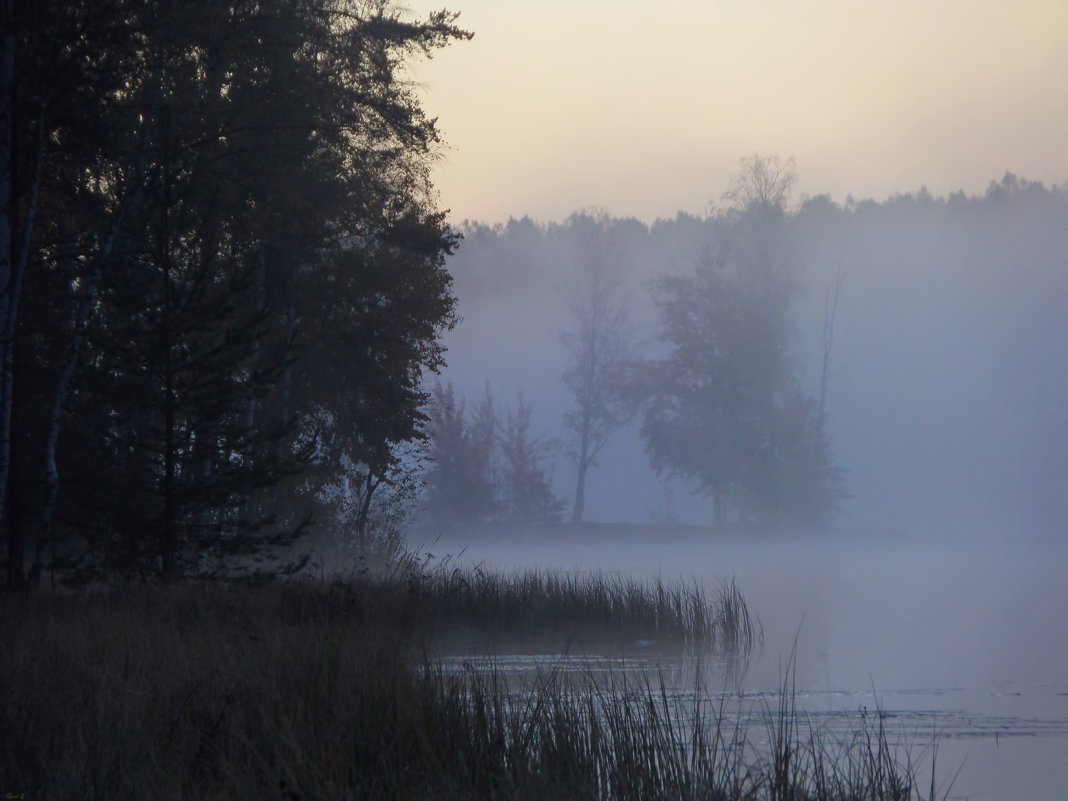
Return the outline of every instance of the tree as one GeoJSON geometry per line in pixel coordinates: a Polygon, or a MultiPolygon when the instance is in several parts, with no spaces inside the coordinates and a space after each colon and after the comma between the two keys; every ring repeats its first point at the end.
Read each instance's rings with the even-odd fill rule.
{"type": "Polygon", "coordinates": [[[574,327],[564,332],[563,339],[571,355],[572,362],[561,378],[571,397],[572,407],[564,416],[564,426],[574,435],[567,454],[576,467],[576,485],[571,522],[580,523],[584,518],[586,481],[589,469],[596,466],[599,454],[612,436],[628,419],[620,392],[619,377],[624,360],[630,356],[633,347],[626,334],[629,322],[623,296],[620,256],[606,216],[574,215],[569,222],[579,239],[579,278],[568,303],[574,327]]]}
{"type": "Polygon", "coordinates": [[[502,495],[502,473],[499,444],[502,425],[491,386],[487,380],[484,386],[482,397],[474,409],[468,428],[468,447],[472,466],[477,471],[478,481],[471,487],[475,490],[472,496],[477,512],[475,519],[480,522],[498,522],[501,518],[503,502],[502,495]]]}
{"type": "Polygon", "coordinates": [[[532,408],[519,393],[516,408],[508,411],[504,428],[500,440],[503,467],[502,508],[502,522],[514,524],[557,522],[561,516],[563,504],[553,495],[550,478],[543,465],[548,453],[549,445],[541,437],[533,437],[530,432],[532,408]]]}
{"type": "Polygon", "coordinates": [[[550,478],[544,466],[550,446],[544,439],[532,435],[530,431],[532,408],[519,394],[516,409],[507,411],[502,424],[488,383],[481,401],[468,418],[464,399],[457,402],[451,383],[445,387],[436,384],[431,412],[429,463],[426,479],[425,513],[433,524],[445,530],[455,530],[464,526],[476,527],[491,524],[521,524],[557,522],[563,506],[552,492],[550,478]]]}
{"type": "Polygon", "coordinates": [[[438,382],[434,389],[430,418],[429,466],[426,477],[425,513],[434,524],[445,530],[452,530],[462,526],[479,525],[494,521],[497,516],[497,482],[494,466],[496,437],[499,424],[488,384],[483,399],[476,412],[474,421],[469,422],[466,415],[466,402],[462,399],[457,402],[451,383],[444,387],[438,382]]]}
{"type": "MultiPolygon", "coordinates": [[[[389,3],[328,1],[167,4],[151,0],[111,0],[96,4],[18,4],[15,55],[19,79],[15,118],[40,120],[19,133],[17,176],[33,175],[30,142],[44,143],[38,168],[40,196],[17,193],[26,249],[26,304],[2,355],[22,353],[3,394],[19,424],[18,458],[0,460],[29,502],[7,520],[10,581],[20,581],[30,521],[36,517],[108,555],[116,545],[138,567],[170,576],[200,569],[211,554],[251,555],[269,544],[284,544],[308,492],[296,479],[279,484],[322,433],[301,420],[330,419],[332,451],[316,467],[342,472],[347,460],[368,467],[368,498],[396,466],[395,448],[422,436],[422,373],[443,363],[438,335],[456,320],[444,259],[458,241],[434,205],[428,165],[439,136],[400,74],[407,61],[467,35],[446,11],[409,23],[389,3]],[[339,336],[334,343],[299,335],[325,321],[339,336]],[[36,228],[27,224],[36,205],[50,212],[36,228]],[[123,506],[107,502],[118,494],[138,501],[123,506]],[[64,494],[57,494],[59,473],[67,475],[64,494]]],[[[329,482],[320,472],[304,482],[329,482]]]]}
{"type": "Polygon", "coordinates": [[[829,513],[836,499],[835,473],[824,433],[822,411],[801,389],[798,372],[791,355],[791,307],[800,285],[792,255],[786,203],[793,170],[774,159],[753,158],[742,161],[743,171],[726,195],[737,204],[724,216],[717,240],[692,271],[670,276],[660,281],[658,299],[664,338],[670,350],[663,358],[647,363],[636,386],[645,401],[641,431],[651,463],[657,471],[694,480],[698,490],[712,498],[715,522],[721,525],[733,520],[757,520],[774,522],[813,521],[829,513]]]}
{"type": "Polygon", "coordinates": [[[404,528],[412,522],[418,508],[418,498],[424,485],[422,477],[427,456],[427,441],[414,440],[403,444],[394,450],[392,466],[377,475],[368,466],[354,462],[344,452],[341,457],[341,472],[319,487],[315,497],[329,517],[316,527],[316,539],[322,544],[340,546],[342,551],[359,560],[382,559],[388,563],[402,549],[404,528]]]}
{"type": "Polygon", "coordinates": [[[740,169],[731,179],[724,197],[736,211],[746,212],[757,211],[785,211],[787,202],[796,181],[795,163],[793,158],[783,161],[777,156],[765,157],[756,153],[739,161],[740,169]]]}
{"type": "MultiPolygon", "coordinates": [[[[305,322],[299,361],[292,366],[294,407],[298,409],[328,411],[329,415],[317,414],[320,446],[317,462],[305,481],[331,481],[345,460],[362,466],[368,476],[366,486],[371,492],[397,465],[395,450],[402,443],[425,439],[428,420],[424,408],[427,397],[421,386],[424,371],[436,371],[444,362],[438,334],[455,323],[449,276],[444,267],[444,256],[452,251],[456,240],[441,216],[421,220],[414,216],[398,221],[376,241],[340,253],[339,264],[321,272],[300,276],[295,287],[298,318],[305,322]]],[[[366,516],[357,518],[356,536],[365,536],[366,516]]]]}
{"type": "MultiPolygon", "coordinates": [[[[92,254],[108,256],[116,244],[121,219],[145,197],[134,174],[104,176],[100,170],[102,143],[113,135],[115,96],[138,57],[133,32],[139,19],[138,3],[68,4],[62,3],[4,4],[4,131],[9,157],[3,160],[5,221],[13,233],[3,271],[3,328],[0,345],[3,356],[2,407],[0,418],[0,498],[10,499],[0,516],[7,529],[9,584],[21,585],[28,534],[37,516],[47,525],[49,497],[54,494],[54,446],[62,404],[72,382],[71,363],[77,360],[100,263],[92,254]],[[82,297],[71,316],[67,293],[82,297]],[[107,200],[99,190],[101,179],[110,181],[107,200]],[[58,370],[54,384],[49,373],[58,370]],[[47,480],[48,492],[39,491],[47,480]]],[[[111,144],[121,151],[126,142],[111,144]]]]}

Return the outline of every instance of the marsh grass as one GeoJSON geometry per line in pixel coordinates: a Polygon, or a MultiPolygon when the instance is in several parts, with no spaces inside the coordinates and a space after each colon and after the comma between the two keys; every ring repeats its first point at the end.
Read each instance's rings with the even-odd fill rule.
{"type": "Polygon", "coordinates": [[[638,648],[663,655],[697,651],[722,654],[748,652],[759,636],[742,597],[732,583],[717,597],[710,597],[699,583],[668,585],[659,579],[644,581],[616,574],[529,571],[504,574],[475,571],[445,570],[432,573],[419,583],[426,629],[440,634],[437,644],[448,651],[471,652],[532,651],[554,653],[619,653],[638,648]]]}
{"type": "Polygon", "coordinates": [[[343,581],[295,582],[256,588],[220,585],[127,588],[103,593],[2,598],[0,667],[6,697],[0,707],[0,777],[3,791],[37,799],[588,799],[898,799],[894,762],[883,758],[886,734],[829,749],[816,733],[801,737],[802,723],[792,708],[779,708],[781,737],[769,751],[761,734],[701,691],[678,693],[656,675],[596,674],[583,684],[565,680],[552,668],[524,680],[492,669],[442,670],[424,634],[443,624],[540,630],[553,624],[590,627],[632,637],[637,630],[689,642],[722,642],[714,624],[725,612],[693,591],[593,577],[575,580],[546,573],[505,576],[401,573],[343,581]]]}

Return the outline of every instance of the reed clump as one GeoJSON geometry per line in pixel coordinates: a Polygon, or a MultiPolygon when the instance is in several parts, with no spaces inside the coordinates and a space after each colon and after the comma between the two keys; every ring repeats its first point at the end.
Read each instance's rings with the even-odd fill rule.
{"type": "MultiPolygon", "coordinates": [[[[644,599],[626,581],[576,581],[546,574],[491,578],[478,574],[429,576],[400,572],[345,581],[292,582],[256,588],[215,584],[123,588],[101,593],[2,598],[0,667],[6,699],[0,706],[0,787],[32,799],[488,799],[874,799],[909,797],[883,793],[888,782],[863,784],[867,763],[848,750],[830,759],[817,738],[789,740],[790,763],[783,770],[781,750],[762,749],[739,718],[725,715],[700,692],[677,693],[654,680],[602,673],[579,685],[548,669],[528,682],[488,669],[443,670],[422,634],[443,622],[539,628],[543,621],[578,619],[562,605],[566,596],[602,624],[626,628],[628,616],[673,610],[681,616],[668,626],[653,614],[656,632],[682,631],[682,622],[698,620],[692,596],[651,584],[644,599]],[[541,591],[541,609],[524,617],[519,599],[534,601],[541,591]]],[[[701,621],[721,614],[714,604],[700,610],[701,621]]]]}
{"type": "Polygon", "coordinates": [[[667,585],[662,579],[642,580],[617,574],[565,573],[534,570],[504,574],[481,571],[444,570],[432,572],[417,584],[423,601],[418,607],[424,615],[421,622],[428,632],[436,632],[439,646],[447,650],[533,650],[552,653],[618,653],[638,643],[658,654],[677,654],[685,652],[747,653],[759,638],[758,626],[750,616],[743,598],[731,584],[718,596],[710,597],[700,583],[667,585]]]}

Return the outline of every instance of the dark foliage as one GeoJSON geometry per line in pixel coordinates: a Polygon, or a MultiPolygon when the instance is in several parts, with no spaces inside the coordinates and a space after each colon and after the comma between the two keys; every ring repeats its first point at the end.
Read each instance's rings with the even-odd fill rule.
{"type": "MultiPolygon", "coordinates": [[[[400,75],[405,62],[467,35],[446,11],[411,23],[388,3],[321,0],[170,4],[146,0],[111,0],[95,4],[18,3],[14,12],[14,110],[13,209],[26,243],[23,304],[13,336],[3,350],[16,356],[9,378],[12,440],[6,510],[9,580],[16,585],[48,566],[77,566],[84,574],[153,572],[168,576],[229,570],[237,556],[270,559],[275,548],[289,545],[342,465],[358,465],[369,495],[397,469],[396,447],[423,436],[421,374],[443,364],[439,334],[454,324],[454,301],[444,260],[459,241],[435,206],[428,172],[439,134],[400,75]]],[[[367,513],[355,521],[364,534],[367,513]]]]}

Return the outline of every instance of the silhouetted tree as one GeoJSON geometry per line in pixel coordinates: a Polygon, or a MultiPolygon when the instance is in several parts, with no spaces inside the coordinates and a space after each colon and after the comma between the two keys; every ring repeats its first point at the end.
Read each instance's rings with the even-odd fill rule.
{"type": "Polygon", "coordinates": [[[564,425],[572,435],[567,454],[576,467],[576,485],[571,520],[576,523],[584,520],[585,492],[588,471],[597,465],[598,456],[613,434],[623,426],[628,418],[619,380],[623,362],[632,356],[633,346],[628,335],[629,322],[623,292],[621,255],[606,216],[573,215],[568,223],[578,239],[578,277],[568,303],[574,326],[563,333],[563,340],[571,355],[571,363],[561,378],[571,397],[572,406],[564,416],[564,425]]]}
{"type": "Polygon", "coordinates": [[[520,524],[558,522],[563,510],[563,503],[553,495],[550,478],[544,465],[549,453],[549,445],[543,438],[532,436],[530,429],[532,409],[519,394],[514,411],[509,409],[500,439],[500,447],[502,458],[502,522],[520,524]]]}
{"type": "Polygon", "coordinates": [[[488,383],[482,399],[468,418],[465,400],[456,401],[451,383],[444,387],[436,384],[430,414],[430,441],[424,509],[431,525],[446,530],[490,524],[526,524],[558,521],[563,505],[552,494],[551,483],[545,464],[549,449],[548,443],[530,433],[532,407],[519,396],[515,410],[508,410],[502,424],[488,383]]]}
{"type": "Polygon", "coordinates": [[[720,237],[690,272],[676,274],[660,281],[658,302],[668,355],[646,365],[637,386],[646,401],[641,430],[652,465],[657,471],[694,480],[699,491],[712,498],[716,524],[739,518],[776,521],[815,520],[828,514],[836,501],[835,474],[817,406],[802,392],[793,360],[790,311],[800,286],[791,249],[786,200],[794,178],[789,164],[755,157],[742,161],[743,171],[725,196],[736,204],[720,237]]]}
{"type": "Polygon", "coordinates": [[[431,405],[429,431],[430,441],[424,509],[432,525],[448,530],[465,525],[477,525],[490,522],[496,517],[493,465],[497,420],[488,388],[475,422],[469,422],[466,416],[466,402],[462,399],[457,403],[451,383],[443,387],[438,382],[435,386],[431,405]]]}
{"type": "MultiPolygon", "coordinates": [[[[455,321],[445,257],[458,241],[434,206],[428,162],[439,136],[401,75],[407,60],[469,35],[453,26],[454,15],[439,11],[423,22],[407,22],[389,3],[324,0],[173,4],[149,0],[67,4],[46,2],[4,6],[5,25],[4,56],[14,53],[19,93],[4,92],[2,120],[36,120],[14,131],[19,159],[5,174],[6,221],[17,220],[27,245],[19,276],[34,300],[0,344],[4,360],[21,353],[16,369],[4,371],[5,410],[21,421],[18,459],[6,458],[7,424],[0,439],[0,466],[29,502],[7,519],[9,580],[21,581],[31,519],[40,519],[43,543],[54,521],[105,556],[101,570],[119,550],[130,567],[174,576],[228,554],[248,555],[287,540],[310,493],[293,480],[279,498],[279,479],[323,438],[319,464],[340,471],[348,461],[368,466],[368,499],[397,466],[393,448],[421,436],[422,373],[442,364],[438,335],[455,321]],[[322,409],[334,429],[330,434],[299,425],[322,409]],[[306,337],[322,319],[338,334],[334,342],[306,337]],[[68,476],[68,491],[57,493],[59,472],[68,476]],[[37,205],[50,213],[30,226],[37,205]]],[[[0,308],[5,324],[15,320],[10,304],[0,308]]],[[[328,482],[321,471],[304,482],[328,482]]]]}

